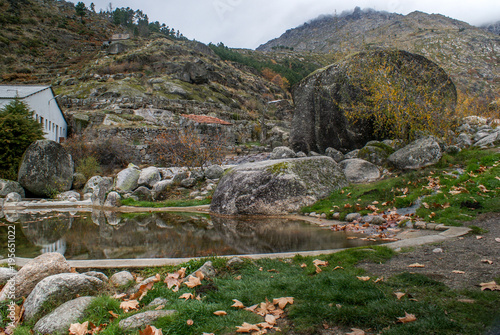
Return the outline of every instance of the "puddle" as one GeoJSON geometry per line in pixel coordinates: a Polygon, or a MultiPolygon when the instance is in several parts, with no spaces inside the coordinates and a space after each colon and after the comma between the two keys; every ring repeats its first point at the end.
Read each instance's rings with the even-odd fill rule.
{"type": "MultiPolygon", "coordinates": [[[[35,213],[6,212],[0,223],[16,225],[16,256],[32,258],[47,252],[58,252],[71,260],[142,258],[174,258],[272,253],[338,249],[374,244],[374,242],[349,239],[345,232],[334,232],[327,228],[317,226],[301,220],[274,218],[245,218],[231,219],[195,213],[176,213],[166,212],[144,213],[121,213],[100,211],[84,212],[65,212],[48,211],[35,213]]],[[[7,227],[3,225],[0,227],[1,255],[6,258],[7,234],[7,227]]]]}

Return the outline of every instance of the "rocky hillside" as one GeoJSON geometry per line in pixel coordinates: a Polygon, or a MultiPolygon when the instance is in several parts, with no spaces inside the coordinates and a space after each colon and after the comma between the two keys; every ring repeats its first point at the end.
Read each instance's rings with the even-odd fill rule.
{"type": "Polygon", "coordinates": [[[499,77],[498,64],[500,60],[500,37],[494,34],[460,21],[440,15],[415,12],[405,15],[355,8],[354,12],[333,16],[324,16],[311,21],[299,27],[286,31],[283,35],[260,46],[257,50],[268,51],[284,49],[296,51],[309,51],[321,53],[348,54],[370,48],[383,47],[397,48],[425,56],[444,68],[451,76],[461,92],[489,94],[492,99],[499,91],[499,77]]]}
{"type": "Polygon", "coordinates": [[[238,125],[235,140],[245,142],[259,140],[262,128],[261,117],[272,121],[268,124],[269,130],[280,124],[281,120],[288,118],[291,111],[286,100],[290,95],[280,86],[263,77],[260,72],[251,67],[238,63],[223,60],[206,45],[183,37],[181,33],[155,22],[148,24],[147,16],[138,10],[118,9],[113,12],[97,13],[87,8],[82,16],[72,2],[49,0],[0,0],[0,46],[2,50],[0,57],[0,84],[51,84],[58,96],[58,100],[74,131],[82,131],[86,128],[106,129],[105,133],[113,137],[118,129],[153,129],[152,136],[156,136],[155,128],[176,127],[186,121],[180,115],[187,114],[210,115],[238,125]],[[123,13],[138,16],[138,24],[131,23],[123,13]],[[128,34],[128,38],[120,40],[111,40],[114,34],[128,34]],[[270,106],[267,101],[284,100],[282,104],[270,106]],[[142,19],[146,24],[139,25],[142,19]]]}
{"type": "Polygon", "coordinates": [[[496,21],[498,22],[482,25],[481,24],[480,28],[497,35],[500,35],[500,21],[496,21]]]}

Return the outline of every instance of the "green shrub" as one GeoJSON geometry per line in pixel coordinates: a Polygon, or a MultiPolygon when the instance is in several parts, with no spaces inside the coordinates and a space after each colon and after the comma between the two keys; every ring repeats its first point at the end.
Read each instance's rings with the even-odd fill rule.
{"type": "Polygon", "coordinates": [[[76,172],[81,173],[88,179],[92,177],[92,176],[99,175],[102,171],[101,167],[99,163],[95,157],[91,156],[83,158],[78,162],[78,163],[76,167],[76,172]]]}

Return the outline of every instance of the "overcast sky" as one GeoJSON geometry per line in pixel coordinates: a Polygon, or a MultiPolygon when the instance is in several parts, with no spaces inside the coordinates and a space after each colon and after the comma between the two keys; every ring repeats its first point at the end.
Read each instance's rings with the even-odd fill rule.
{"type": "MultiPolygon", "coordinates": [[[[135,10],[140,9],[149,16],[150,21],[158,21],[181,31],[186,37],[206,43],[211,42],[215,43],[222,42],[229,47],[248,48],[253,49],[273,38],[278,37],[288,29],[298,26],[322,14],[329,14],[340,13],[346,10],[353,10],[355,6],[404,14],[417,10],[429,13],[438,13],[476,25],[485,23],[500,21],[500,0],[360,0],[356,1],[326,0],[143,0],[139,1],[127,0],[82,0],[88,7],[93,1],[97,11],[108,8],[111,2],[113,8],[129,7],[135,10]]],[[[72,0],[75,4],[79,0],[72,0]]]]}

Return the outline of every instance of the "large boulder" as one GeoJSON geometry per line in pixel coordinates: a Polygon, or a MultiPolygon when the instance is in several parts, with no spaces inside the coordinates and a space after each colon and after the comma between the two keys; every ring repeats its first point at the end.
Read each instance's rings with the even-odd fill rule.
{"type": "Polygon", "coordinates": [[[327,196],[333,191],[348,185],[345,175],[334,160],[325,156],[278,160],[271,160],[241,165],[233,168],[222,177],[214,193],[210,209],[215,213],[232,215],[241,214],[251,215],[256,214],[270,215],[285,214],[298,211],[301,207],[310,205],[318,200],[327,196]]]}
{"type": "Polygon", "coordinates": [[[398,150],[388,157],[388,161],[394,166],[399,169],[406,170],[416,169],[435,164],[442,158],[442,151],[440,146],[436,139],[432,136],[431,136],[421,138],[398,150]]]}
{"type": "Polygon", "coordinates": [[[4,197],[8,194],[12,192],[13,192],[20,194],[24,199],[25,195],[25,192],[21,184],[15,181],[0,179],[0,197],[4,197]]]}
{"type": "Polygon", "coordinates": [[[43,306],[49,303],[63,303],[73,299],[78,296],[91,295],[97,294],[104,286],[104,282],[97,278],[75,273],[64,273],[62,274],[54,275],[46,278],[39,282],[24,302],[25,311],[24,316],[25,320],[29,321],[37,317],[43,306]]]}
{"type": "Polygon", "coordinates": [[[329,147],[345,152],[361,148],[368,142],[385,134],[378,133],[370,115],[373,110],[382,105],[370,106],[371,96],[381,91],[376,88],[382,86],[389,89],[404,82],[400,89],[407,99],[413,101],[415,105],[409,105],[409,114],[424,108],[429,96],[440,103],[433,117],[438,119],[444,111],[454,110],[456,102],[456,89],[446,72],[437,65],[422,56],[403,51],[376,50],[352,55],[337,63],[316,71],[298,84],[293,92],[295,107],[290,138],[291,147],[295,152],[302,151],[307,153],[311,151],[324,152],[329,147]]]}
{"type": "Polygon", "coordinates": [[[30,261],[18,271],[11,282],[10,280],[0,293],[0,301],[3,301],[7,299],[9,292],[15,292],[16,298],[24,297],[28,296],[35,286],[42,280],[47,277],[55,274],[66,273],[71,271],[70,265],[62,255],[58,253],[47,253],[39,256],[30,261]]]}
{"type": "Polygon", "coordinates": [[[40,319],[35,325],[33,329],[36,334],[48,334],[67,333],[72,323],[76,323],[83,317],[85,311],[95,298],[93,297],[79,297],[79,298],[66,302],[47,315],[40,319]]]}
{"type": "Polygon", "coordinates": [[[141,169],[140,175],[138,181],[138,185],[140,186],[144,186],[150,188],[154,186],[155,184],[161,180],[161,176],[158,168],[154,167],[149,167],[142,170],[141,169]]]}
{"type": "Polygon", "coordinates": [[[57,193],[64,192],[70,190],[73,182],[74,166],[73,160],[71,156],[60,143],[49,140],[38,140],[30,145],[23,156],[18,175],[18,182],[29,192],[36,196],[49,197],[57,193]]]}

